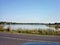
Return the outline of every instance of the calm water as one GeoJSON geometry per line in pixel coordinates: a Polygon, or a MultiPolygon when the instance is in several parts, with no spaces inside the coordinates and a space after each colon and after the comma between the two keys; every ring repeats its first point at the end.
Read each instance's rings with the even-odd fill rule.
{"type": "Polygon", "coordinates": [[[10,27],[12,29],[53,29],[55,28],[51,28],[45,25],[4,25],[4,28],[6,28],[10,27]]]}
{"type": "Polygon", "coordinates": [[[35,43],[32,42],[30,43],[25,43],[22,45],[60,45],[60,43],[54,43],[42,42],[33,42],[35,43]]]}

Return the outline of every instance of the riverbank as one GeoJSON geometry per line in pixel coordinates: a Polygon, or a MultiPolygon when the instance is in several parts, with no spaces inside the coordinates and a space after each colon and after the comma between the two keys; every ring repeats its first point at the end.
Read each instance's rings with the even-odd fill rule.
{"type": "Polygon", "coordinates": [[[38,29],[32,30],[20,29],[18,30],[9,30],[11,31],[5,30],[0,30],[0,32],[3,32],[15,34],[24,34],[37,35],[43,35],[56,36],[60,36],[60,31],[48,30],[39,30],[41,29],[37,30],[38,29]]]}

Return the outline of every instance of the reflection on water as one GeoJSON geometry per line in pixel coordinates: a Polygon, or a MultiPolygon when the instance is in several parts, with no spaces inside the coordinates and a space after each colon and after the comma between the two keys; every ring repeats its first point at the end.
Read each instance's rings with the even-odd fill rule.
{"type": "Polygon", "coordinates": [[[60,43],[54,43],[42,42],[32,42],[30,43],[25,43],[22,45],[60,45],[60,43]]]}
{"type": "MultiPolygon", "coordinates": [[[[10,25],[10,28],[13,29],[53,29],[55,28],[51,28],[45,25],[10,25]]],[[[4,28],[8,28],[9,25],[4,25],[4,28]]]]}

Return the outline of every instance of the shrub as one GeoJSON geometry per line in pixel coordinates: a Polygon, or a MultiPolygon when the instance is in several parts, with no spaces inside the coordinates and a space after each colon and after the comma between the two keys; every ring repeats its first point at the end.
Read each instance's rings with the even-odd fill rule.
{"type": "Polygon", "coordinates": [[[3,33],[4,29],[3,25],[0,25],[0,31],[2,31],[3,33]]]}

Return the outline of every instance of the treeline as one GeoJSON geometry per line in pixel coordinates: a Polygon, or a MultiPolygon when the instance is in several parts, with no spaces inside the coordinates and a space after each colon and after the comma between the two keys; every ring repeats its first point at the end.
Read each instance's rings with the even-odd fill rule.
{"type": "Polygon", "coordinates": [[[11,22],[0,22],[0,24],[17,24],[28,25],[28,24],[31,25],[60,25],[60,23],[23,23],[11,22]]]}
{"type": "Polygon", "coordinates": [[[0,24],[16,24],[27,25],[46,25],[43,23],[22,23],[10,22],[0,22],[0,24]]]}

